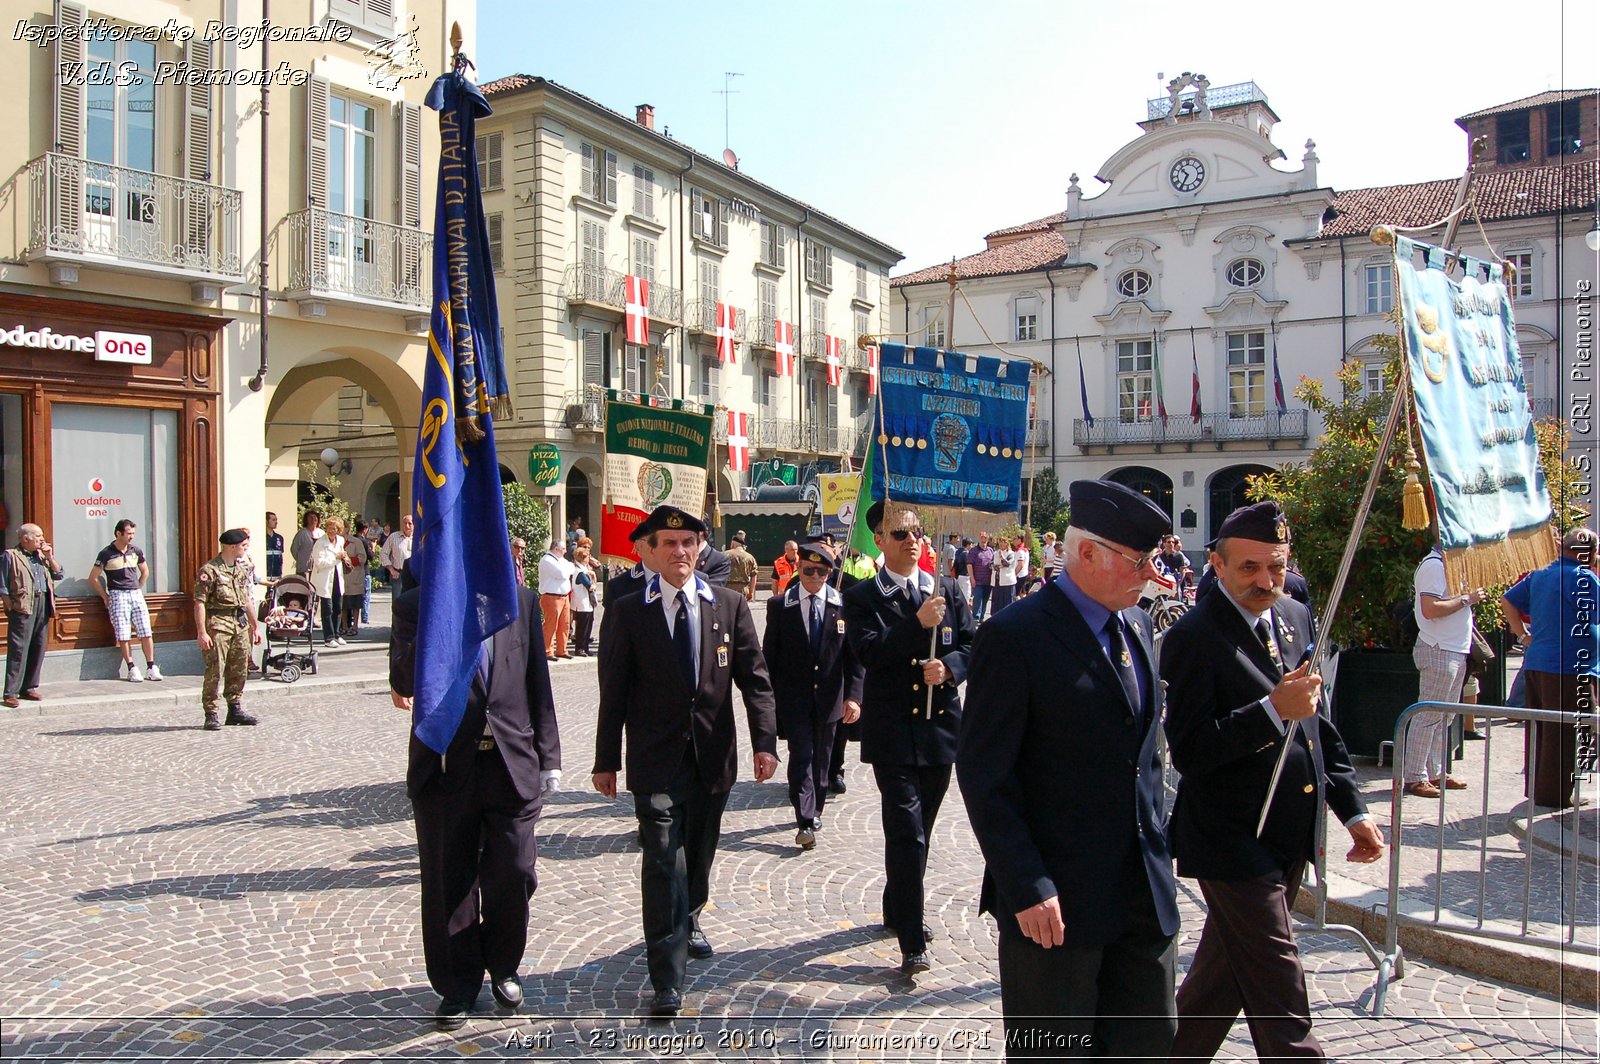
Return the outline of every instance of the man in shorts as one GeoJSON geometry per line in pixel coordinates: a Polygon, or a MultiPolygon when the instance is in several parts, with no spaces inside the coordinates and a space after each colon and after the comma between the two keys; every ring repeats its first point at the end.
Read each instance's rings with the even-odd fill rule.
{"type": "Polygon", "coordinates": [[[116,523],[114,541],[98,554],[88,579],[106,605],[115,639],[121,651],[126,670],[126,677],[130,682],[159,681],[164,679],[156,662],[149,614],[143,589],[148,577],[148,567],[142,550],[133,543],[136,527],[132,520],[125,518],[116,523]],[[143,671],[133,661],[132,646],[134,636],[140,639],[146,665],[143,671]]]}

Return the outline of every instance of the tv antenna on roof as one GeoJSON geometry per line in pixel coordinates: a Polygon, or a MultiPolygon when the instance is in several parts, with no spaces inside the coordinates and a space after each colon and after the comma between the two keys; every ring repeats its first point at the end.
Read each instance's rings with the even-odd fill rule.
{"type": "Polygon", "coordinates": [[[732,94],[737,94],[737,90],[731,89],[731,79],[735,77],[744,76],[741,72],[724,72],[725,85],[723,90],[713,90],[714,94],[724,95],[725,127],[725,149],[731,148],[731,138],[729,134],[729,117],[730,113],[729,98],[732,94]]]}

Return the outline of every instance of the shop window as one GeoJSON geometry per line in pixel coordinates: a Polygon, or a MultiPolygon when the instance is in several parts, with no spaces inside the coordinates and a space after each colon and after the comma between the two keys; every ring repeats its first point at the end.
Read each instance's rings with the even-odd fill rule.
{"type": "Polygon", "coordinates": [[[61,597],[90,597],[96,593],[86,579],[99,551],[113,540],[115,523],[126,516],[137,523],[135,543],[144,551],[149,569],[146,593],[171,593],[185,590],[185,575],[179,572],[179,516],[178,411],[55,402],[50,409],[53,512],[49,535],[67,576],[56,588],[61,597]]]}

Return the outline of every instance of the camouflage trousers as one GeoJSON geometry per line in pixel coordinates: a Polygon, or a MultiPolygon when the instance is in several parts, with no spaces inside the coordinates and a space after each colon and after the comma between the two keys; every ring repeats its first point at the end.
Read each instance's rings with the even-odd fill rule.
{"type": "Polygon", "coordinates": [[[218,712],[218,686],[221,685],[223,700],[229,705],[239,704],[245,686],[250,645],[249,626],[227,617],[213,617],[206,620],[206,629],[213,641],[212,649],[205,652],[205,668],[202,689],[202,708],[207,715],[218,712]]]}

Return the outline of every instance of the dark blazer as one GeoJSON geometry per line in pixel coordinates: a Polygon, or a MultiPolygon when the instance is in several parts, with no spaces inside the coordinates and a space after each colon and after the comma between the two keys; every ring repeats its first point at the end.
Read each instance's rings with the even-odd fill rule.
{"type": "Polygon", "coordinates": [[[814,654],[810,642],[809,613],[801,607],[801,585],[796,579],[784,593],[769,599],[762,647],[772,683],[780,726],[789,736],[808,729],[813,722],[840,721],[845,699],[860,702],[862,695],[863,669],[851,650],[846,636],[842,597],[828,584],[821,590],[825,600],[819,653],[814,654]]]}
{"type": "Polygon", "coordinates": [[[696,569],[708,582],[717,587],[726,587],[731,573],[731,560],[726,553],[715,548],[708,540],[703,546],[696,558],[696,569]]]}
{"type": "Polygon", "coordinates": [[[1053,896],[1060,897],[1067,946],[1101,945],[1123,932],[1128,885],[1121,874],[1138,852],[1164,933],[1173,935],[1179,926],[1175,884],[1166,837],[1167,813],[1158,740],[1162,699],[1149,615],[1134,607],[1120,614],[1142,652],[1147,705],[1137,717],[1103,648],[1069,598],[1053,581],[990,619],[979,629],[973,647],[957,768],[958,782],[986,864],[979,907],[1002,920],[1053,896]]]}
{"type": "Polygon", "coordinates": [[[772,689],[748,603],[742,594],[713,586],[697,575],[694,583],[700,602],[698,686],[692,692],[685,684],[660,600],[662,580],[654,576],[643,594],[630,595],[607,606],[613,621],[602,629],[600,648],[600,692],[594,772],[614,772],[623,768],[623,735],[627,735],[626,788],[640,794],[667,790],[691,740],[702,779],[713,794],[730,790],[737,776],[733,691],[735,684],[743,695],[753,751],[776,754],[775,713],[772,689]]]}
{"type": "MultiPolygon", "coordinates": [[[[560,742],[545,654],[541,615],[533,590],[520,588],[517,620],[493,636],[489,689],[474,677],[464,716],[444,758],[411,735],[406,789],[414,797],[431,782],[451,792],[469,785],[486,720],[519,795],[529,801],[540,796],[539,771],[561,767],[560,742]]],[[[415,641],[420,588],[413,588],[396,599],[390,653],[390,685],[398,693],[409,698],[414,690],[415,641]]]]}
{"type": "MultiPolygon", "coordinates": [[[[1171,840],[1180,876],[1234,881],[1258,877],[1313,857],[1316,813],[1324,800],[1342,822],[1366,810],[1347,751],[1333,724],[1324,715],[1303,720],[1275,793],[1272,810],[1260,840],[1254,836],[1260,810],[1282,743],[1280,731],[1259,701],[1271,693],[1280,676],[1269,655],[1223,588],[1219,587],[1189,611],[1165,634],[1160,671],[1168,684],[1166,733],[1174,766],[1182,775],[1172,819],[1171,840]]],[[[1272,608],[1281,659],[1292,671],[1310,651],[1312,622],[1306,606],[1284,597],[1272,608]]]]}
{"type": "Polygon", "coordinates": [[[926,697],[920,662],[929,657],[930,633],[917,619],[915,610],[884,569],[873,580],[863,580],[844,593],[846,633],[854,655],[866,670],[862,696],[861,760],[870,764],[936,766],[954,764],[962,710],[957,688],[966,678],[974,627],[970,609],[950,578],[937,579],[917,568],[914,574],[925,600],[937,587],[947,602],[946,614],[934,637],[934,656],[944,662],[952,677],[934,690],[932,720],[925,717],[926,697]]]}
{"type": "Polygon", "coordinates": [[[608,606],[631,594],[642,592],[648,580],[648,574],[641,563],[636,563],[633,567],[607,580],[604,586],[604,602],[608,606]]]}

